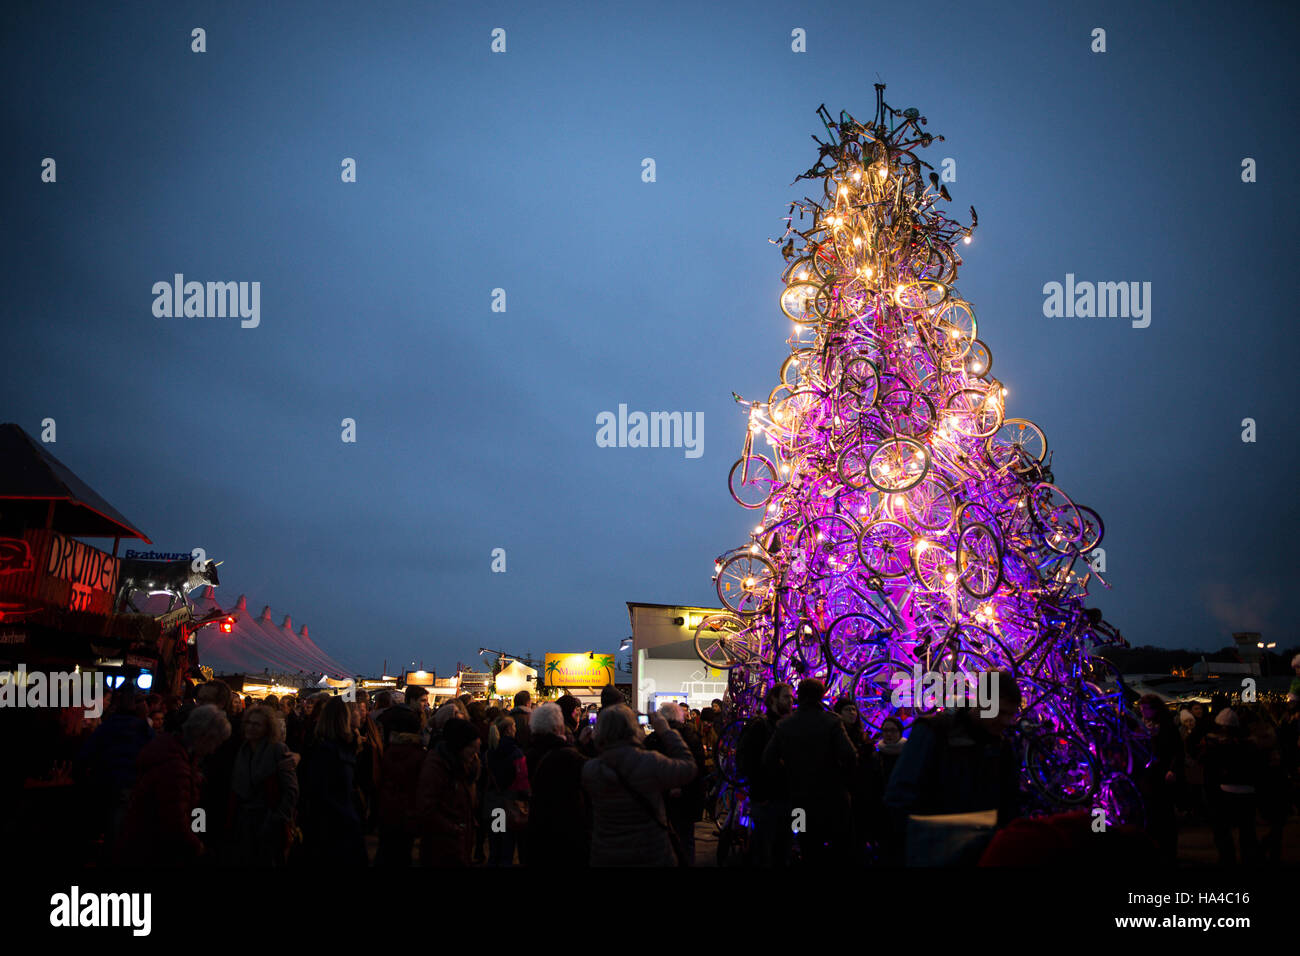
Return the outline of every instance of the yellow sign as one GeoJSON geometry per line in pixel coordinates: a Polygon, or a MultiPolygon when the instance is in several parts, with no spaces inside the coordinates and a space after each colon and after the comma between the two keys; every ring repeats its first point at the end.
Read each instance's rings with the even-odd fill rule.
{"type": "Polygon", "coordinates": [[[556,654],[546,653],[543,682],[551,687],[600,687],[614,684],[615,660],[614,655],[589,653],[556,654]]]}

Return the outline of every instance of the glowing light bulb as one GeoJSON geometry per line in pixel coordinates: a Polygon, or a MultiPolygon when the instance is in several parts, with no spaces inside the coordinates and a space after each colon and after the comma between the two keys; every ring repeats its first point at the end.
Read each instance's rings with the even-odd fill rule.
{"type": "Polygon", "coordinates": [[[963,240],[964,244],[970,244],[972,241],[972,237],[968,235],[963,240]]]}

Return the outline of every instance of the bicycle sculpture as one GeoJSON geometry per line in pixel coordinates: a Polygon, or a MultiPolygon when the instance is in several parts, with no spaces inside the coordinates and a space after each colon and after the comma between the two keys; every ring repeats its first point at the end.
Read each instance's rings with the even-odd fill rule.
{"type": "MultiPolygon", "coordinates": [[[[1017,732],[1025,763],[1025,790],[1038,811],[1105,806],[1108,821],[1142,822],[1142,806],[1131,777],[1147,761],[1140,728],[1124,706],[1118,673],[1091,650],[1123,638],[1083,604],[1091,582],[1105,583],[1089,562],[1104,533],[1100,516],[1056,487],[1044,432],[1030,420],[1005,417],[1006,389],[992,374],[992,351],[977,336],[975,310],[953,287],[960,263],[957,244],[969,241],[977,220],[973,206],[968,228],[935,209],[948,190],[914,150],[936,141],[916,109],[893,110],[877,84],[876,120],[864,126],[842,111],[838,123],[822,107],[817,111],[829,134],[815,166],[797,178],[821,181],[821,197],[792,202],[787,232],[777,240],[786,262],[780,308],[793,325],[778,383],[764,402],[736,398],[749,412],[744,447],[728,478],[731,496],[759,516],[748,542],[716,559],[716,593],[730,613],[704,619],[695,632],[696,653],[709,665],[728,672],[729,693],[738,718],[721,736],[717,763],[728,785],[719,796],[724,827],[743,815],[743,782],[737,779],[733,752],[743,719],[762,713],[762,697],[772,682],[815,677],[826,683],[829,699],[851,694],[870,732],[899,709],[893,675],[926,672],[957,675],[1001,670],[1015,674],[1025,703],[1017,732]]],[[[934,701],[908,699],[906,716],[935,710],[934,701]]]]}

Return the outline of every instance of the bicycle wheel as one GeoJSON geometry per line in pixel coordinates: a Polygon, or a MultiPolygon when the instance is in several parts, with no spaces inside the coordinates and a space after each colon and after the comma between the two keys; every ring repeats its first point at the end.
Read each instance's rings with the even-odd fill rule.
{"type": "Polygon", "coordinates": [[[864,566],[873,573],[883,578],[897,578],[907,575],[910,569],[910,553],[912,545],[912,533],[906,526],[897,521],[886,519],[878,519],[864,527],[858,541],[859,556],[864,566]]]}
{"type": "Polygon", "coordinates": [[[954,523],[955,500],[951,492],[945,484],[933,474],[901,496],[904,510],[914,526],[932,534],[937,534],[948,530],[954,523]]]}
{"type": "Polygon", "coordinates": [[[775,569],[768,559],[758,554],[744,553],[727,558],[717,575],[716,588],[719,598],[728,609],[737,614],[748,615],[755,613],[768,597],[776,575],[775,569]]]}
{"type": "Polygon", "coordinates": [[[877,638],[882,629],[880,622],[863,613],[850,613],[839,616],[826,631],[825,640],[826,654],[833,666],[840,671],[852,672],[883,652],[885,646],[877,638]]]}
{"type": "Polygon", "coordinates": [[[746,662],[754,657],[754,649],[747,637],[749,625],[746,621],[731,615],[712,615],[699,622],[694,635],[694,648],[699,659],[708,666],[720,670],[728,670],[737,664],[746,662]]]}
{"type": "Polygon", "coordinates": [[[1000,543],[991,528],[983,524],[975,523],[964,526],[959,535],[957,557],[958,578],[963,589],[974,598],[985,599],[995,593],[1001,581],[1002,571],[1002,556],[1000,543]]]}
{"type": "Polygon", "coordinates": [[[981,389],[963,389],[951,394],[945,404],[944,416],[951,428],[961,435],[972,438],[985,439],[992,437],[1002,425],[1003,418],[1002,395],[981,389]]]}
{"type": "Polygon", "coordinates": [[[821,317],[818,304],[819,298],[826,296],[822,286],[816,282],[804,280],[794,282],[787,286],[780,297],[780,306],[784,314],[796,324],[817,324],[821,317]]]}
{"type": "Polygon", "coordinates": [[[1086,744],[1071,735],[1063,734],[1039,734],[1028,739],[1025,767],[1031,786],[1050,801],[1067,806],[1079,806],[1087,803],[1097,794],[1100,781],[1096,763],[1086,744]]]}
{"type": "Polygon", "coordinates": [[[1123,774],[1116,773],[1106,777],[1101,786],[1101,804],[1105,809],[1108,823],[1128,824],[1145,829],[1146,825],[1145,802],[1137,785],[1131,778],[1123,774]]]}
{"type": "Polygon", "coordinates": [[[1044,434],[1040,428],[1028,420],[1013,418],[1005,420],[1000,428],[986,440],[985,447],[990,460],[995,468],[1006,468],[1017,475],[1030,470],[1045,459],[1047,451],[1047,442],[1044,434]]]}
{"type": "Polygon", "coordinates": [[[987,345],[979,339],[972,341],[971,348],[964,357],[965,369],[968,374],[984,380],[988,379],[992,366],[993,361],[991,351],[987,345]]]}
{"type": "Polygon", "coordinates": [[[930,468],[930,455],[925,446],[910,438],[898,436],[890,438],[883,442],[872,451],[868,460],[868,477],[872,485],[882,492],[893,494],[904,492],[914,487],[924,479],[930,468]]]}
{"type": "Polygon", "coordinates": [[[728,476],[728,488],[733,499],[743,507],[751,510],[766,507],[779,483],[776,466],[762,455],[751,455],[747,460],[742,458],[733,464],[728,476]],[[747,472],[746,478],[741,477],[747,472]]]}

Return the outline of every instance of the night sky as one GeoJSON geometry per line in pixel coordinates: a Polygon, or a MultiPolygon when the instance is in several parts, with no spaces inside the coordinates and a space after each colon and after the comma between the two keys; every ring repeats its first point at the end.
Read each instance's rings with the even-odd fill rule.
{"type": "Polygon", "coordinates": [[[942,136],[921,158],[957,161],[951,215],[981,221],[956,285],[974,307],[1013,415],[1032,419],[1047,432],[1057,484],[1104,517],[1110,590],[1092,600],[1135,643],[1217,649],[1234,630],[1259,630],[1283,647],[1296,643],[1297,537],[1294,338],[1296,23],[1289,4],[872,4],[173,3],[9,5],[0,42],[4,116],[0,416],[38,436],[46,416],[58,423],[52,452],[169,552],[201,546],[223,563],[218,599],[290,613],[328,653],[368,674],[416,660],[445,673],[484,645],[520,654],[614,648],[629,632],[625,601],[714,605],[712,558],[743,541],[753,522],[725,490],[746,421],[729,394],[765,395],[776,382],[789,324],[779,311],[781,218],[807,185],[790,182],[816,160],[817,105],[871,119],[877,80],[894,107],[916,106],[942,136]],[[178,273],[188,280],[261,282],[260,326],[242,329],[238,318],[155,318],[153,285],[178,273]],[[1045,318],[1043,285],[1075,280],[1151,282],[1151,326],[1137,330],[1124,318],[1045,318]],[[628,410],[704,413],[703,450],[596,447],[596,415],[628,410]],[[190,52],[192,28],[206,29],[207,53],[190,52]],[[1258,182],[1242,183],[1242,158],[1257,160],[1258,182]],[[1093,28],[1106,29],[1107,53],[1090,52],[1093,28]],[[43,158],[57,160],[57,183],[41,182],[43,158]],[[807,53],[791,52],[792,29],[806,29],[807,53]],[[507,53],[490,52],[495,27],[506,29],[507,53]],[[357,182],[341,182],[343,158],[356,159],[357,182]],[[507,572],[492,573],[492,549],[505,548],[507,572]],[[342,419],[356,419],[356,443],[342,442],[342,419]],[[655,159],[657,182],[642,182],[643,158],[655,159]],[[1257,442],[1240,440],[1246,417],[1257,421],[1257,442]]]}

